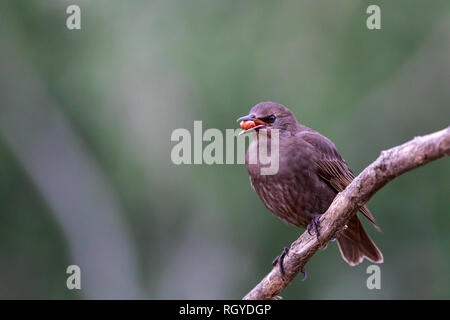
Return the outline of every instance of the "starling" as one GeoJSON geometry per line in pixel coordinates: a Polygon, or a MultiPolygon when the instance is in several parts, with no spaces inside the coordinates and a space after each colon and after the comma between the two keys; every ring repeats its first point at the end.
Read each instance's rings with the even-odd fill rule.
{"type": "MultiPolygon", "coordinates": [[[[248,115],[238,119],[244,129],[243,133],[252,132],[256,135],[251,142],[246,154],[246,163],[252,186],[264,204],[271,212],[282,220],[298,227],[306,228],[309,232],[314,231],[319,240],[318,219],[328,208],[337,194],[345,189],[355,176],[337,150],[333,142],[313,129],[298,123],[293,113],[287,108],[280,104],[272,102],[261,102],[253,107],[248,115]],[[278,129],[279,143],[279,165],[278,172],[272,175],[262,175],[260,170],[263,165],[258,161],[249,161],[249,153],[259,150],[260,140],[259,136],[262,129],[266,131],[266,145],[271,146],[271,130],[278,129]]],[[[348,222],[346,227],[336,238],[343,259],[351,266],[359,264],[365,258],[375,263],[383,263],[383,255],[364,230],[356,213],[348,222]]],[[[368,207],[364,206],[358,210],[380,231],[368,207]]],[[[286,247],[282,254],[275,259],[273,265],[279,264],[281,276],[283,279],[283,259],[287,252],[286,247]]]]}

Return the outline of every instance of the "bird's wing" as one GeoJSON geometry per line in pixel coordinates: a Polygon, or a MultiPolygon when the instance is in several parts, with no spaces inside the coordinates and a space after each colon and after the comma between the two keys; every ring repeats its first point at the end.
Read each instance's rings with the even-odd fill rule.
{"type": "MultiPolygon", "coordinates": [[[[339,154],[334,144],[327,138],[315,132],[306,132],[301,135],[302,138],[316,149],[321,151],[321,157],[318,157],[315,161],[318,167],[318,175],[337,192],[343,191],[351,182],[355,177],[355,176],[348,166],[344,159],[339,154]]],[[[377,230],[381,231],[369,209],[365,205],[359,209],[368,220],[372,222],[377,230]]]]}

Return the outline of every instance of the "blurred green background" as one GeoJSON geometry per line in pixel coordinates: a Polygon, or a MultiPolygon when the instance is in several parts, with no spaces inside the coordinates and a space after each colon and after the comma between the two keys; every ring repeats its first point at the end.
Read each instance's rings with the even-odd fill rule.
{"type": "MultiPolygon", "coordinates": [[[[403,143],[415,136],[439,130],[450,124],[450,2],[446,1],[120,1],[1,0],[0,13],[0,298],[79,299],[119,298],[170,299],[240,299],[271,269],[271,260],[303,232],[272,217],[250,186],[245,165],[174,165],[170,160],[172,130],[179,128],[193,129],[193,120],[203,120],[203,128],[237,128],[236,119],[260,101],[273,100],[288,106],[301,122],[331,138],[356,174],[377,157],[381,150],[403,143]],[[66,288],[66,267],[72,264],[81,266],[82,289],[71,291],[66,288]],[[72,3],[81,7],[81,30],[66,29],[66,7],[72,3]],[[368,4],[380,5],[382,29],[371,31],[366,28],[368,4]]],[[[308,281],[295,280],[281,295],[288,299],[331,299],[450,298],[450,160],[442,159],[399,177],[377,193],[368,204],[384,232],[380,234],[366,224],[367,230],[383,252],[385,261],[381,266],[381,290],[366,289],[368,261],[351,269],[341,258],[335,242],[316,254],[307,266],[308,281]]]]}

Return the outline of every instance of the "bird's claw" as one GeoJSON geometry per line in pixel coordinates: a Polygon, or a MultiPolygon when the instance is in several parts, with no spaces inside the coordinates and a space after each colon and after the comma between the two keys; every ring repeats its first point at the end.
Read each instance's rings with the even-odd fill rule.
{"type": "Polygon", "coordinates": [[[307,273],[305,268],[304,265],[301,269],[301,271],[304,275],[304,278],[301,280],[304,281],[307,279],[307,273]]]}
{"type": "Polygon", "coordinates": [[[284,281],[284,271],[283,262],[284,258],[289,251],[289,248],[285,247],[284,248],[282,252],[282,253],[273,260],[272,264],[274,267],[277,263],[279,267],[279,271],[281,279],[284,281]]]}
{"type": "Polygon", "coordinates": [[[320,242],[320,234],[318,229],[320,216],[322,216],[319,214],[315,214],[311,222],[307,225],[307,231],[311,236],[311,228],[313,228],[315,233],[316,233],[316,237],[319,242],[320,242]]]}

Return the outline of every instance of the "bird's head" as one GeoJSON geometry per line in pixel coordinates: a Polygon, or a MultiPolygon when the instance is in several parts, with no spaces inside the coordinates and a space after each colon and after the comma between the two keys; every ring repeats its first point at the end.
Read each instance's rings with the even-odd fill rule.
{"type": "Polygon", "coordinates": [[[293,113],[287,108],[280,104],[273,102],[261,102],[254,106],[250,111],[249,115],[237,119],[243,129],[243,131],[239,134],[250,132],[261,129],[277,129],[283,131],[292,130],[297,126],[297,121],[293,113]]]}

